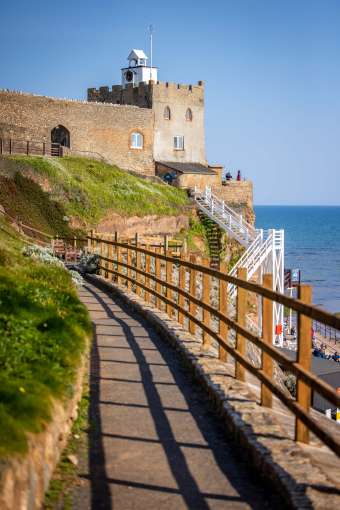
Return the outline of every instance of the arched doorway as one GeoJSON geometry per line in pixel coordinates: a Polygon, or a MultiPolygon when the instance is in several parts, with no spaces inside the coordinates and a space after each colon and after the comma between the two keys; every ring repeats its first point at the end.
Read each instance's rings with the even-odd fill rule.
{"type": "Polygon", "coordinates": [[[70,147],[70,133],[64,126],[60,125],[59,125],[52,129],[51,134],[51,143],[53,144],[55,143],[59,144],[64,147],[70,147]]]}

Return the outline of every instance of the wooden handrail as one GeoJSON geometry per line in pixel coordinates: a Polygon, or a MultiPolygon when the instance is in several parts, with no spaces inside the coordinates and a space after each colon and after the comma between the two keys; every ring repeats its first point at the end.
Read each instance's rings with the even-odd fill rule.
{"type": "MultiPolygon", "coordinates": [[[[205,303],[198,298],[186,291],[157,277],[150,272],[147,277],[157,283],[165,286],[170,290],[180,294],[189,301],[193,302],[196,306],[200,306],[212,315],[224,322],[232,329],[261,349],[278,363],[295,375],[300,377],[312,387],[335,405],[340,407],[340,397],[334,391],[332,387],[297,363],[287,356],[279,351],[272,345],[265,342],[259,337],[250,332],[243,326],[207,303],[205,303]]],[[[115,261],[118,265],[134,271],[141,275],[146,275],[143,270],[119,261],[115,261]]],[[[111,259],[101,256],[100,259],[110,263],[111,259]]],[[[117,271],[112,270],[108,271],[105,267],[105,271],[118,275],[117,271]]],[[[151,288],[140,285],[143,289],[149,291],[151,288]]],[[[171,300],[171,304],[178,308],[175,302],[171,300]]],[[[99,268],[104,270],[104,266],[100,265],[99,268]]],[[[118,274],[122,277],[122,272],[118,274]]],[[[132,277],[130,281],[135,281],[132,277]]],[[[199,321],[197,325],[202,325],[199,321]]],[[[123,278],[127,278],[125,275],[123,278]]]]}
{"type": "MultiPolygon", "coordinates": [[[[271,336],[269,324],[272,318],[270,304],[275,301],[294,309],[297,313],[301,324],[300,333],[304,343],[301,353],[308,353],[311,349],[310,319],[314,319],[340,329],[340,319],[315,307],[302,299],[298,300],[284,296],[270,289],[269,274],[263,286],[249,282],[244,278],[234,277],[222,272],[183,258],[175,257],[134,244],[121,243],[117,238],[113,241],[102,239],[91,235],[87,237],[90,251],[99,252],[100,262],[99,268],[104,278],[114,274],[118,283],[127,285],[130,290],[134,287],[137,294],[151,302],[152,295],[158,308],[164,303],[168,315],[172,316],[175,310],[178,315],[178,320],[183,326],[183,317],[187,317],[190,330],[193,334],[197,325],[205,334],[202,339],[209,337],[217,341],[220,347],[220,352],[230,355],[235,361],[236,368],[235,377],[240,380],[244,380],[244,370],[248,370],[261,382],[262,405],[271,407],[271,396],[275,395],[296,417],[296,440],[308,443],[310,430],[340,457],[340,442],[316,420],[310,414],[310,395],[312,390],[319,393],[336,407],[340,407],[340,397],[332,387],[320,379],[310,371],[310,358],[300,355],[297,361],[293,361],[271,344],[268,338],[271,336]],[[221,287],[226,291],[227,283],[231,283],[241,288],[236,320],[228,315],[228,308],[219,294],[220,305],[216,307],[212,306],[207,298],[201,299],[196,294],[196,274],[212,276],[225,284],[221,287]],[[266,309],[264,317],[267,324],[261,338],[247,329],[245,324],[246,306],[246,298],[249,291],[262,296],[266,309]],[[271,364],[275,361],[297,377],[298,400],[288,395],[273,382],[271,364]],[[246,357],[245,343],[246,339],[261,349],[264,365],[260,368],[254,367],[246,357]],[[204,320],[208,316],[214,316],[224,327],[220,327],[218,332],[212,329],[210,320],[204,320]],[[228,330],[233,330],[237,336],[236,348],[228,344],[228,330]],[[173,267],[178,268],[179,284],[173,282],[173,267]],[[185,287],[185,274],[188,270],[190,274],[188,291],[185,287]],[[110,257],[103,254],[103,245],[110,246],[110,257]],[[196,308],[203,310],[203,320],[197,319],[196,308]],[[165,278],[161,274],[161,262],[163,263],[165,278]],[[153,271],[151,262],[154,258],[153,271]],[[184,307],[187,300],[188,306],[184,307]]],[[[308,299],[310,286],[301,286],[308,299]]]]}
{"type": "MultiPolygon", "coordinates": [[[[180,264],[187,268],[195,270],[199,272],[204,273],[242,288],[250,292],[252,292],[270,300],[281,304],[311,318],[340,331],[340,318],[313,305],[294,298],[289,297],[277,292],[266,288],[258,284],[238,278],[222,272],[216,269],[212,269],[186,260],[181,260],[180,264]]],[[[94,240],[107,244],[112,244],[123,248],[127,248],[127,244],[88,236],[87,239],[94,240]]],[[[175,264],[179,262],[179,258],[161,254],[156,255],[162,260],[171,262],[175,264]]],[[[135,251],[155,256],[155,252],[144,248],[133,246],[129,247],[135,251]]]]}

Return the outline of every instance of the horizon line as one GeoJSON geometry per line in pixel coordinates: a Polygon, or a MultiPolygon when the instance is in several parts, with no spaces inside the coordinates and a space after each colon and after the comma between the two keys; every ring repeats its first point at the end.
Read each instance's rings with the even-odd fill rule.
{"type": "Polygon", "coordinates": [[[254,202],[253,206],[256,207],[260,206],[261,207],[340,207],[340,204],[255,204],[254,202]]]}

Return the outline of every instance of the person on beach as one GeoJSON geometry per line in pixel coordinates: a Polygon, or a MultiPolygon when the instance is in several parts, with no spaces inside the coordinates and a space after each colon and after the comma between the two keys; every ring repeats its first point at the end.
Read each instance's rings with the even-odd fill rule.
{"type": "Polygon", "coordinates": [[[241,172],[239,169],[237,173],[237,178],[236,179],[237,181],[241,181],[241,172]]]}

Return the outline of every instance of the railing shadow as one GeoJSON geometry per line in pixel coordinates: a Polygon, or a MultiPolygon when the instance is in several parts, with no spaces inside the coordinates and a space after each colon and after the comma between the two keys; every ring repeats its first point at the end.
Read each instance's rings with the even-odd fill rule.
{"type": "MultiPolygon", "coordinates": [[[[87,285],[86,289],[95,297],[110,318],[114,319],[121,327],[125,338],[138,364],[149,411],[152,417],[158,439],[165,453],[172,475],[176,482],[178,489],[172,489],[165,487],[140,484],[130,481],[106,478],[105,467],[105,459],[102,450],[103,433],[100,429],[100,420],[96,421],[98,426],[90,441],[90,448],[96,453],[91,458],[95,460],[94,468],[90,469],[91,486],[93,492],[101,491],[99,499],[103,498],[103,491],[107,493],[109,484],[137,486],[144,486],[150,490],[177,493],[181,495],[187,507],[191,509],[209,509],[207,499],[250,503],[251,508],[263,508],[263,500],[267,498],[263,485],[259,486],[251,476],[237,449],[227,438],[222,422],[217,420],[217,416],[210,411],[204,402],[205,396],[203,390],[193,386],[184,370],[179,369],[178,358],[171,348],[151,329],[150,325],[142,317],[138,317],[139,324],[148,330],[150,339],[157,348],[165,362],[176,385],[180,390],[196,425],[207,445],[202,447],[210,450],[220,470],[238,495],[230,496],[225,494],[209,493],[201,490],[196,479],[193,475],[189,466],[181,444],[177,441],[153,377],[151,369],[152,363],[148,362],[143,351],[138,343],[130,326],[113,312],[95,287],[87,285]],[[98,461],[104,463],[98,467],[98,461]],[[245,478],[251,481],[245,484],[245,478]],[[98,453],[98,460],[94,458],[98,453]],[[240,471],[244,474],[240,478],[240,471]]],[[[99,369],[94,372],[96,379],[93,407],[95,417],[99,411],[100,404],[98,391],[100,376],[99,369]]],[[[108,499],[108,506],[99,506],[96,494],[92,495],[93,508],[111,509],[111,495],[108,499]]],[[[132,315],[130,310],[123,301],[115,297],[115,301],[128,316],[132,315]]],[[[275,506],[282,509],[282,505],[275,500],[275,506]]],[[[133,313],[135,319],[137,314],[133,313]]]]}
{"type": "Polygon", "coordinates": [[[94,510],[112,510],[113,506],[111,496],[110,489],[106,474],[105,459],[100,408],[100,362],[96,331],[96,326],[93,324],[93,341],[90,359],[90,371],[89,375],[90,397],[90,403],[88,416],[89,418],[89,431],[88,435],[89,447],[89,475],[91,486],[91,508],[94,510]]]}

